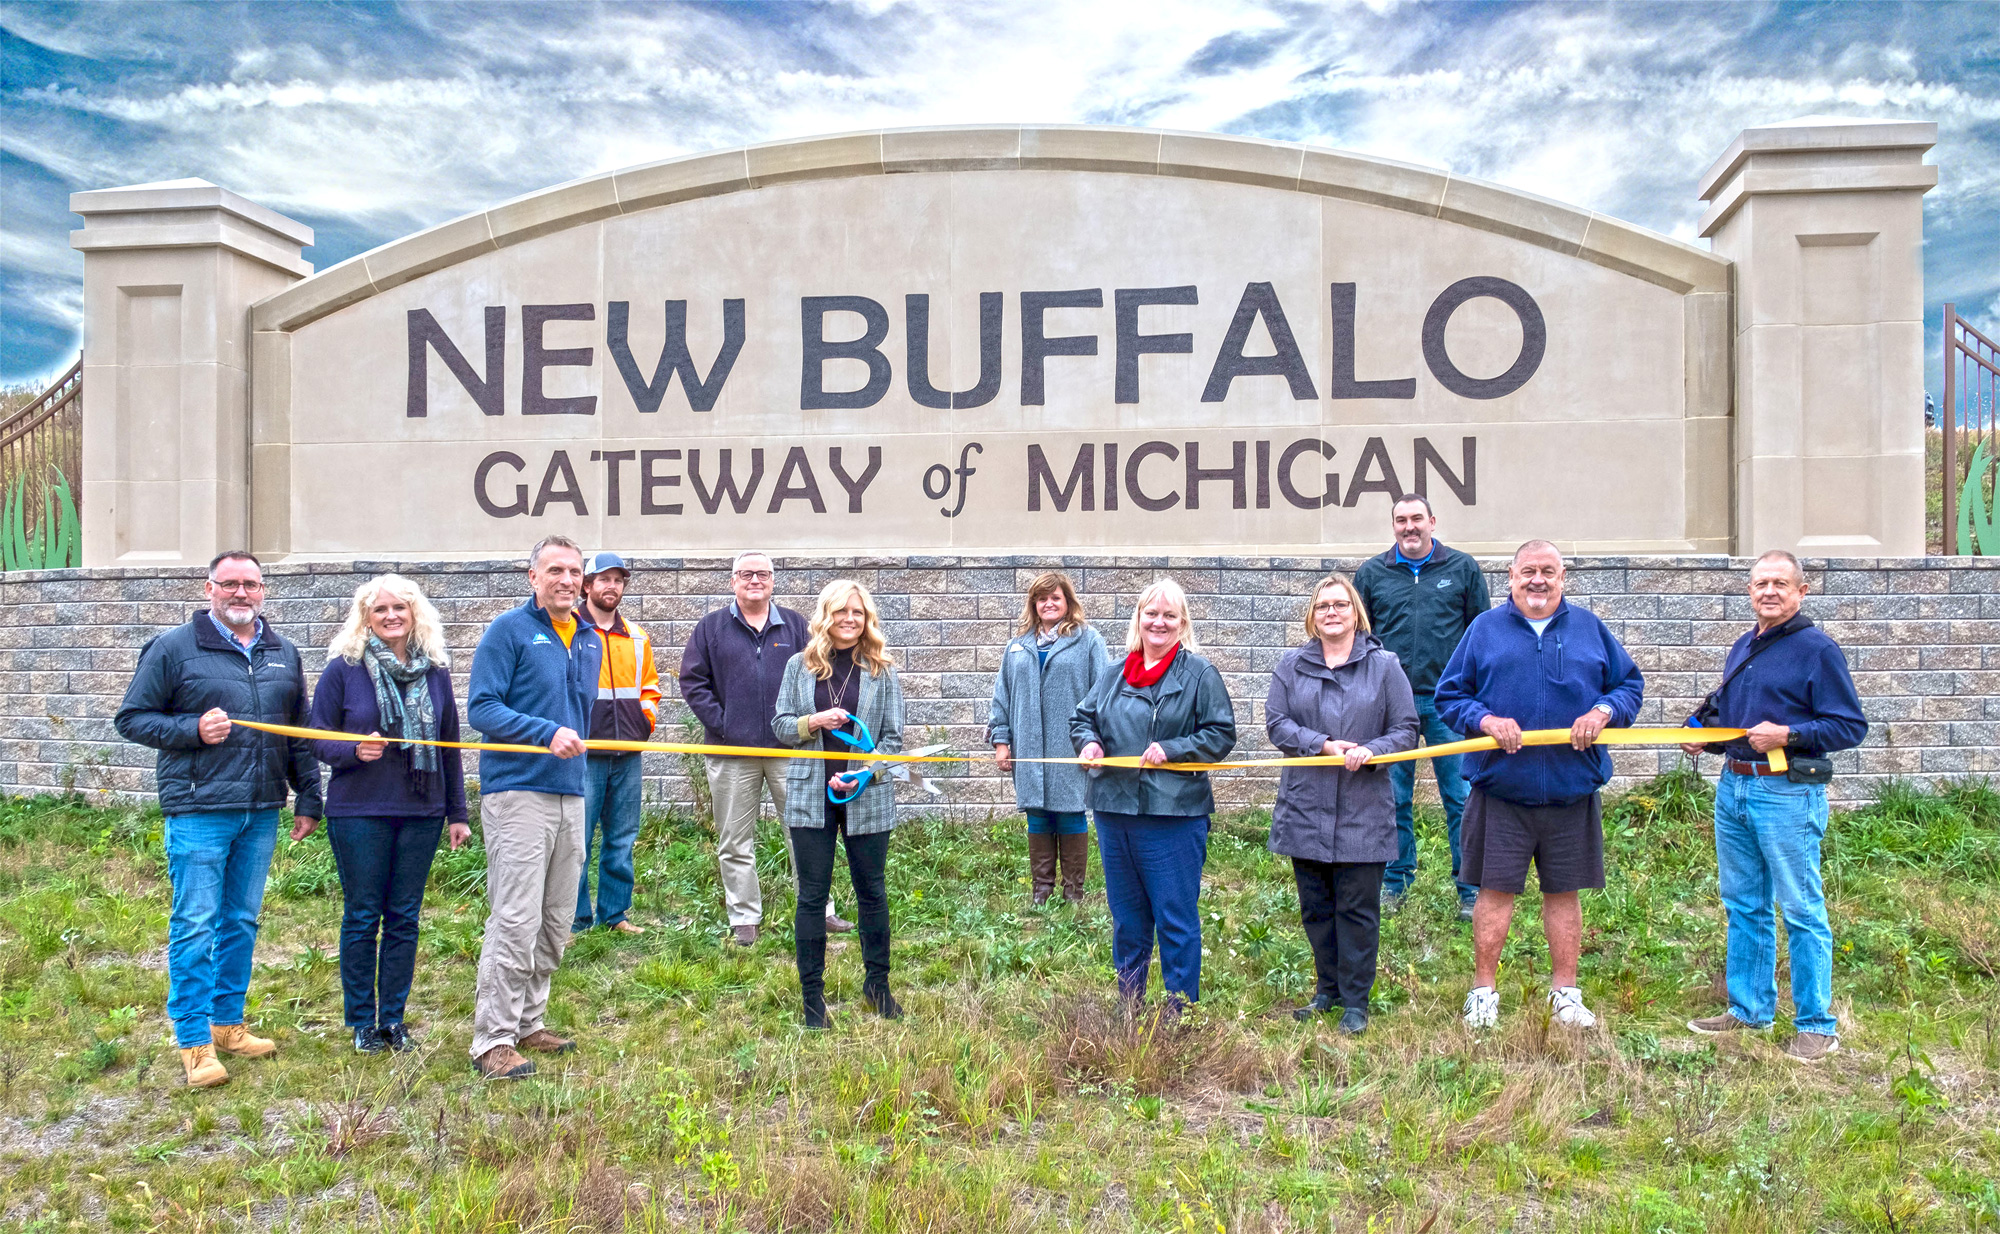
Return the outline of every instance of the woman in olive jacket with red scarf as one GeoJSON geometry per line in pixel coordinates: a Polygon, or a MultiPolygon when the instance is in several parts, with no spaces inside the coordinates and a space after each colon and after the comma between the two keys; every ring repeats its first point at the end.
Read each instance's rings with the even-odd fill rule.
{"type": "Polygon", "coordinates": [[[1128,636],[1128,654],[1121,670],[1102,675],[1071,718],[1071,737],[1080,758],[1092,763],[1106,756],[1139,756],[1142,768],[1092,767],[1086,796],[1097,825],[1100,857],[1113,924],[1113,956],[1121,996],[1135,1003],[1143,1000],[1155,937],[1159,943],[1162,982],[1170,1011],[1199,999],[1201,936],[1197,903],[1214,800],[1206,772],[1159,769],[1166,762],[1215,762],[1228,756],[1235,743],[1234,710],[1219,672],[1200,656],[1183,590],[1170,579],[1160,579],[1141,593],[1128,636]]]}

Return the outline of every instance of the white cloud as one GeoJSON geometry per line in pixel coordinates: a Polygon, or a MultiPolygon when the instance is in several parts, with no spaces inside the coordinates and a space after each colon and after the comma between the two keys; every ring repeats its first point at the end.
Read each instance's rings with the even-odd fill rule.
{"type": "MultiPolygon", "coordinates": [[[[1994,260],[2000,155],[1989,132],[2000,111],[1994,81],[1923,70],[1930,43],[1958,36],[1926,26],[1962,20],[1948,5],[1820,29],[1810,49],[1766,6],[1573,7],[1367,4],[1317,8],[1245,0],[1006,4],[870,2],[840,7],[457,6],[378,10],[125,6],[0,9],[0,23],[31,43],[113,66],[94,78],[73,66],[24,71],[0,102],[0,147],[81,187],[201,175],[274,207],[384,239],[551,183],[700,149],[865,127],[1002,121],[1126,123],[1250,133],[1331,144],[1500,181],[1687,237],[1700,211],[1694,180],[1740,128],[1813,112],[1917,116],[1939,120],[1944,178],[1932,212],[1963,235],[1984,230],[1973,262],[1994,260]]],[[[54,236],[16,240],[12,225],[0,262],[53,273],[54,236]]],[[[1959,280],[1992,291],[2000,274],[1989,269],[1959,280]]]]}

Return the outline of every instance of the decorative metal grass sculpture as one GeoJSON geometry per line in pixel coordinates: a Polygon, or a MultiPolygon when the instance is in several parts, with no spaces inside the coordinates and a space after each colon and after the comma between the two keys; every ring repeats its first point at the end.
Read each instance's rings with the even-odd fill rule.
{"type": "Polygon", "coordinates": [[[0,502],[0,567],[7,571],[70,568],[80,565],[80,525],[71,489],[60,469],[50,466],[54,481],[42,485],[40,517],[31,531],[28,524],[28,475],[16,475],[0,502]]]}

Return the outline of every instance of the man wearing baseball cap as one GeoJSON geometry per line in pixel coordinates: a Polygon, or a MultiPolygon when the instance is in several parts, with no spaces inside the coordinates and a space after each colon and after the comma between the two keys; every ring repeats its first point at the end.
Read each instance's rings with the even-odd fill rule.
{"type": "MultiPolygon", "coordinates": [[[[627,919],[634,892],[634,848],[641,824],[642,753],[592,750],[589,754],[585,807],[584,855],[572,932],[582,932],[596,925],[635,936],[645,929],[627,919]],[[590,845],[595,837],[599,845],[596,905],[592,910],[590,845]]],[[[631,573],[627,562],[617,553],[599,550],[584,562],[584,614],[597,629],[604,648],[590,729],[592,739],[647,741],[655,726],[660,692],[650,639],[643,629],[618,611],[631,573]]]]}

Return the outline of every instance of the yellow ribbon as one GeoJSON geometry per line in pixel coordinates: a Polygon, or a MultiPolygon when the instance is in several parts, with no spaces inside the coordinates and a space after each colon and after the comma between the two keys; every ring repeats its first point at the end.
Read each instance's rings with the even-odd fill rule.
{"type": "MultiPolygon", "coordinates": [[[[587,749],[606,752],[682,753],[734,757],[805,759],[865,764],[970,762],[993,756],[872,754],[686,743],[590,739],[583,742],[587,749]]],[[[1733,740],[1746,736],[1746,730],[1722,728],[1607,728],[1600,733],[1595,744],[1646,746],[1691,744],[1733,740]]],[[[1155,769],[1182,771],[1204,771],[1294,766],[1336,766],[1345,762],[1341,756],[1320,755],[1212,762],[1169,762],[1155,769]]],[[[1372,757],[1369,766],[1498,749],[1498,743],[1488,736],[1372,757]]],[[[231,724],[284,737],[356,743],[370,739],[365,735],[232,719],[231,724]]],[[[547,747],[515,744],[390,738],[377,739],[400,744],[419,744],[448,748],[534,754],[548,754],[547,747]]],[[[1016,762],[1142,768],[1140,756],[1107,756],[1090,765],[1077,758],[1015,758],[1016,762]]],[[[1522,746],[1549,746],[1569,744],[1570,729],[1525,730],[1521,735],[1522,746]]],[[[1774,771],[1785,771],[1787,766],[1782,749],[1773,749],[1767,756],[1774,771]]]]}

